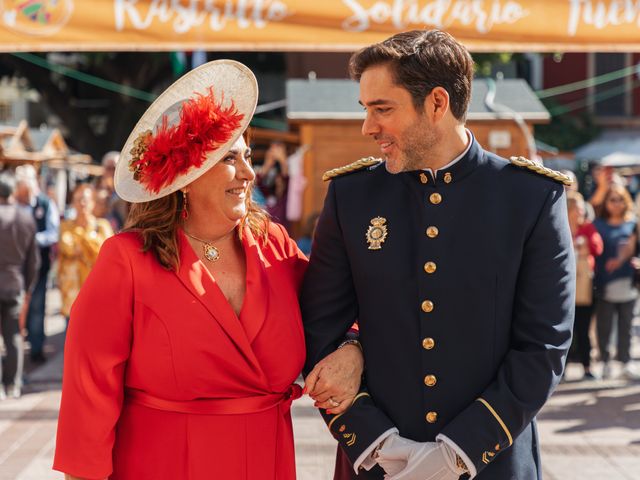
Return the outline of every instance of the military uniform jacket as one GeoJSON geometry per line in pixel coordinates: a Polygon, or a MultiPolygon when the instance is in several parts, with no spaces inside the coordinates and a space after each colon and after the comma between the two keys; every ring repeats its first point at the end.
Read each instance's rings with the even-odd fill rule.
{"type": "MultiPolygon", "coordinates": [[[[574,263],[563,185],[485,151],[474,141],[462,159],[433,177],[430,172],[414,171],[390,175],[382,165],[333,179],[316,230],[310,264],[303,286],[301,301],[307,346],[307,370],[336,348],[354,320],[358,321],[365,362],[363,389],[345,415],[324,417],[344,454],[352,464],[382,433],[395,426],[402,436],[418,441],[434,441],[440,433],[456,444],[476,468],[478,479],[541,479],[535,417],[560,379],[571,338],[574,302],[574,263]]],[[[377,467],[368,472],[336,474],[336,478],[383,479],[383,470],[377,467]]]]}

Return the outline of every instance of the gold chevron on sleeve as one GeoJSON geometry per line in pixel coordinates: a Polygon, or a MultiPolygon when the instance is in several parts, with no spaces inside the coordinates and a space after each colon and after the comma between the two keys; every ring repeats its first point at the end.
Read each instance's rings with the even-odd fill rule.
{"type": "Polygon", "coordinates": [[[344,437],[346,441],[346,445],[350,447],[356,444],[357,435],[354,433],[350,433],[348,434],[344,434],[343,437],[344,437]]]}

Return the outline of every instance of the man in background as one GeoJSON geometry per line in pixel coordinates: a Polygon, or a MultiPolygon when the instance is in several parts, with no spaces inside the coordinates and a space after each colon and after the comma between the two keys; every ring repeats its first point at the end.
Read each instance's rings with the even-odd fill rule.
{"type": "Polygon", "coordinates": [[[32,362],[41,363],[46,361],[43,351],[45,337],[44,322],[46,303],[47,280],[51,265],[51,248],[58,242],[60,218],[57,207],[39,188],[37,172],[32,165],[22,165],[16,168],[16,182],[15,198],[21,206],[31,213],[36,224],[37,231],[35,238],[39,250],[41,261],[36,284],[29,303],[26,324],[28,332],[27,338],[31,346],[30,357],[32,362]]]}
{"type": "Polygon", "coordinates": [[[28,293],[36,281],[39,263],[39,252],[35,240],[36,228],[35,221],[29,213],[15,204],[12,197],[15,189],[15,180],[12,174],[6,171],[0,173],[0,329],[3,337],[6,355],[4,361],[0,357],[0,400],[6,398],[7,392],[14,398],[18,398],[21,394],[24,353],[23,339],[20,330],[19,319],[26,306],[29,297],[28,293]]]}

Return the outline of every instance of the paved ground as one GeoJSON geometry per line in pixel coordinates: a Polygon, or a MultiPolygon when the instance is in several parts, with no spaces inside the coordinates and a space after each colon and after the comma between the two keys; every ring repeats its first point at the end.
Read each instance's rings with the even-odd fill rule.
{"type": "MultiPolygon", "coordinates": [[[[539,420],[545,480],[640,480],[640,382],[630,383],[618,380],[589,382],[578,381],[582,373],[581,366],[570,365],[565,379],[539,416],[539,420]]],[[[64,323],[61,317],[55,314],[56,291],[51,294],[51,315],[47,318],[48,352],[51,358],[45,365],[38,368],[29,367],[28,382],[23,399],[0,402],[0,480],[61,480],[62,476],[50,470],[55,442],[55,429],[60,396],[63,334],[64,323]]],[[[307,397],[294,403],[293,411],[299,480],[330,480],[335,449],[334,443],[307,397]]],[[[636,318],[636,332],[633,352],[636,359],[640,359],[640,321],[636,318]]]]}

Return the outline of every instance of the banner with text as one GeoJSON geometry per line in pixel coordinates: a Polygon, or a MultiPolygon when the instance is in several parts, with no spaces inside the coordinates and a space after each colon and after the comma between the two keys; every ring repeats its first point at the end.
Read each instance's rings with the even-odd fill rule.
{"type": "Polygon", "coordinates": [[[640,0],[0,0],[0,51],[28,51],[197,50],[294,50],[349,51],[381,40],[397,32],[413,29],[436,28],[448,31],[474,51],[640,51],[640,0]]]}

